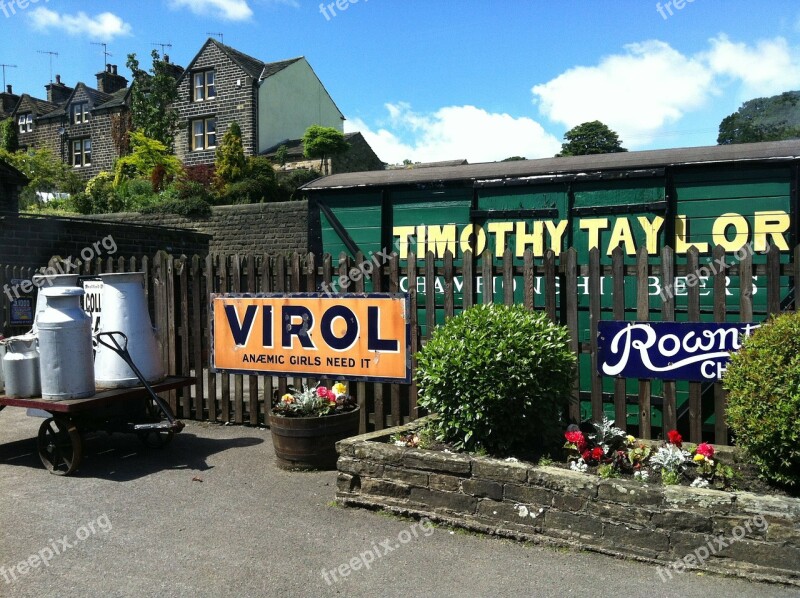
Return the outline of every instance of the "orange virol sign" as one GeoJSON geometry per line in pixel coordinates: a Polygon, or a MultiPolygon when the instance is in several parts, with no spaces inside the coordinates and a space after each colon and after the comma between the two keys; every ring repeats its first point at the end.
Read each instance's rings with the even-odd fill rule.
{"type": "Polygon", "coordinates": [[[300,293],[278,294],[211,294],[212,322],[212,368],[218,372],[322,377],[356,380],[410,382],[410,325],[408,296],[401,294],[376,294],[324,296],[300,293]]]}

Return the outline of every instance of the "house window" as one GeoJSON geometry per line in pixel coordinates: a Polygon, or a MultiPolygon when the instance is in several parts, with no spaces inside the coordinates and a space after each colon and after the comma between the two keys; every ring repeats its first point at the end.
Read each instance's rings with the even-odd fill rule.
{"type": "Polygon", "coordinates": [[[191,150],[198,150],[211,149],[216,147],[216,117],[193,120],[191,124],[192,138],[191,150]]]}
{"type": "Polygon", "coordinates": [[[31,132],[33,128],[33,115],[30,113],[26,114],[21,114],[18,119],[19,129],[19,133],[24,133],[31,132]]]}
{"type": "Polygon", "coordinates": [[[91,139],[86,139],[72,140],[72,161],[74,168],[90,166],[92,161],[92,144],[91,139]]]}
{"type": "Polygon", "coordinates": [[[88,103],[84,102],[82,103],[73,104],[71,109],[72,111],[72,116],[71,120],[73,124],[85,123],[89,121],[89,110],[88,103]]]}
{"type": "Polygon", "coordinates": [[[210,71],[199,72],[194,74],[194,101],[196,102],[213,99],[216,97],[215,79],[215,72],[212,70],[210,71]]]}

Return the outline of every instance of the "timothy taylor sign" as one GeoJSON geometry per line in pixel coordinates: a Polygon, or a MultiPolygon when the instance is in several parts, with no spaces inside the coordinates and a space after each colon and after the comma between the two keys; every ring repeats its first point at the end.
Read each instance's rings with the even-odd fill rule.
{"type": "Polygon", "coordinates": [[[404,382],[410,382],[410,328],[409,301],[407,295],[389,294],[346,294],[329,297],[316,294],[212,294],[212,365],[215,370],[232,373],[322,377],[341,379],[404,382]]]}

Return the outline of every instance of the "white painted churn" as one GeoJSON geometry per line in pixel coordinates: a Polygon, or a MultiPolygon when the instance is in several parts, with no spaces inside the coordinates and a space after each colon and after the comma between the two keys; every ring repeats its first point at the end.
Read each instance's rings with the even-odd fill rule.
{"type": "MultiPolygon", "coordinates": [[[[103,312],[99,327],[101,332],[123,332],[127,338],[127,348],[133,362],[149,383],[162,381],[165,376],[155,333],[150,318],[144,288],[144,273],[138,271],[132,273],[113,273],[100,275],[103,285],[101,300],[103,312]]],[[[139,385],[140,381],[120,355],[102,344],[98,344],[95,359],[95,379],[98,387],[109,388],[125,388],[139,385]]]]}
{"type": "Polygon", "coordinates": [[[78,274],[70,274],[48,275],[37,274],[32,277],[33,284],[38,287],[36,307],[36,311],[34,316],[33,333],[36,334],[38,329],[38,319],[40,315],[47,308],[47,299],[44,293],[45,289],[57,287],[78,287],[78,274]]]}
{"type": "Polygon", "coordinates": [[[39,357],[36,337],[31,334],[22,336],[12,337],[4,340],[5,352],[3,359],[3,365],[5,381],[5,391],[7,396],[23,398],[36,397],[40,396],[39,357]]]}
{"type": "Polygon", "coordinates": [[[91,318],[82,309],[80,302],[84,294],[83,289],[76,287],[54,287],[41,290],[47,302],[45,310],[39,313],[37,322],[39,343],[41,386],[42,398],[48,400],[78,399],[93,396],[95,392],[91,318]]]}

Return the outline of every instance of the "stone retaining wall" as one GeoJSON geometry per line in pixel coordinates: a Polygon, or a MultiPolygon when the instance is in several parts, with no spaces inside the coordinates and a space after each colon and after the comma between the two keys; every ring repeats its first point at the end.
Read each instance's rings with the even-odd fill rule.
{"type": "Polygon", "coordinates": [[[658,563],[657,578],[666,581],[689,570],[698,569],[800,585],[800,499],[682,487],[646,485],[624,479],[605,479],[560,468],[393,446],[385,442],[391,434],[419,426],[419,420],[413,424],[351,438],[339,443],[337,500],[346,505],[381,508],[405,514],[418,515],[473,530],[530,541],[552,543],[658,563]]]}

